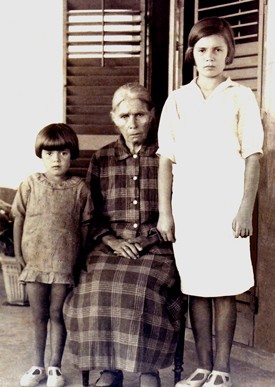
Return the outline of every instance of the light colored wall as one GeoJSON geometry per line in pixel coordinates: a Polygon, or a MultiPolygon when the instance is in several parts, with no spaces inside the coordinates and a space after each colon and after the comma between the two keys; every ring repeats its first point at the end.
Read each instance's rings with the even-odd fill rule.
{"type": "Polygon", "coordinates": [[[275,43],[274,39],[275,29],[275,0],[269,0],[266,12],[265,52],[264,71],[263,98],[262,112],[265,135],[264,156],[262,160],[261,171],[261,180],[259,190],[259,215],[258,238],[258,250],[257,281],[259,301],[259,311],[255,318],[255,346],[275,353],[275,331],[274,326],[275,284],[275,43]]]}
{"type": "Polygon", "coordinates": [[[63,2],[55,0],[14,0],[1,2],[0,25],[1,47],[0,74],[0,162],[0,185],[15,188],[29,174],[41,169],[41,163],[34,153],[34,143],[36,135],[41,128],[50,123],[63,120],[62,40],[63,36],[62,27],[62,12],[63,2]]]}

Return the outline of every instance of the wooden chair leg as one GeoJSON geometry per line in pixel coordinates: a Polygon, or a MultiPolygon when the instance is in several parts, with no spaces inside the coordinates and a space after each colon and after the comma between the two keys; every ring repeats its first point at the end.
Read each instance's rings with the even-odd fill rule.
{"type": "Polygon", "coordinates": [[[89,386],[89,370],[86,370],[82,371],[82,385],[86,387],[89,386]]]}
{"type": "Polygon", "coordinates": [[[183,367],[184,361],[183,362],[184,351],[184,347],[185,333],[186,319],[184,314],[183,318],[180,332],[175,355],[174,362],[174,370],[173,368],[174,374],[174,382],[175,384],[179,381],[181,380],[181,375],[184,369],[183,367]]]}

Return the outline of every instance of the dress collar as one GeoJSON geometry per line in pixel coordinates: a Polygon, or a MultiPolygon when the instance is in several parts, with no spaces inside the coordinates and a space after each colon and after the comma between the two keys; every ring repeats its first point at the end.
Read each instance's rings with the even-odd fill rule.
{"type": "Polygon", "coordinates": [[[48,180],[45,174],[43,173],[38,172],[34,174],[34,178],[41,184],[45,186],[50,187],[56,189],[66,189],[71,188],[80,184],[81,180],[81,178],[77,176],[69,176],[68,179],[57,183],[57,182],[52,181],[48,180]]]}
{"type": "MultiPolygon", "coordinates": [[[[233,81],[232,81],[230,77],[227,77],[227,79],[219,84],[213,91],[214,92],[221,90],[223,90],[229,87],[232,87],[240,85],[237,82],[233,81]]],[[[197,81],[198,77],[195,77],[190,83],[191,86],[199,89],[200,90],[199,86],[197,85],[197,81]]]]}
{"type": "MultiPolygon", "coordinates": [[[[133,156],[133,154],[131,153],[126,145],[122,135],[120,135],[114,145],[115,152],[115,156],[120,160],[122,160],[133,156]]],[[[145,144],[144,143],[138,153],[140,156],[147,157],[153,156],[156,152],[158,147],[156,143],[148,145],[145,144]]]]}

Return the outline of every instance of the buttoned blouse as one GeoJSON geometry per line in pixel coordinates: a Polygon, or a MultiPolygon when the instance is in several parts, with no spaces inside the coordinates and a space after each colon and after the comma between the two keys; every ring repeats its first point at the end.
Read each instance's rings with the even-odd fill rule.
{"type": "MultiPolygon", "coordinates": [[[[132,154],[126,146],[121,135],[117,141],[107,145],[96,152],[91,159],[87,175],[87,181],[90,187],[95,209],[94,224],[95,226],[92,231],[94,240],[100,240],[103,235],[107,233],[111,233],[118,237],[125,239],[133,238],[140,235],[146,236],[152,227],[155,227],[158,219],[158,188],[157,184],[158,168],[158,158],[156,155],[157,144],[149,145],[143,145],[137,154],[132,154]]],[[[156,247],[151,250],[157,253],[163,253],[163,248],[156,247]]],[[[169,247],[166,252],[171,253],[171,249],[169,247]]]]}

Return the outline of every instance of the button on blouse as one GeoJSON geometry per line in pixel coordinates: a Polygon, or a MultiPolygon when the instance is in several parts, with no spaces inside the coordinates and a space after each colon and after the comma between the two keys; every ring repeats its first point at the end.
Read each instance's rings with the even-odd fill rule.
{"type": "Polygon", "coordinates": [[[138,154],[131,154],[126,146],[121,136],[117,141],[106,146],[98,150],[92,157],[87,176],[87,181],[90,185],[96,211],[95,218],[97,219],[96,226],[92,232],[94,239],[98,239],[102,235],[108,233],[112,233],[119,237],[126,239],[135,237],[139,235],[147,235],[149,230],[156,225],[158,218],[158,196],[157,191],[158,157],[156,154],[157,144],[146,146],[142,146],[138,154]]]}

